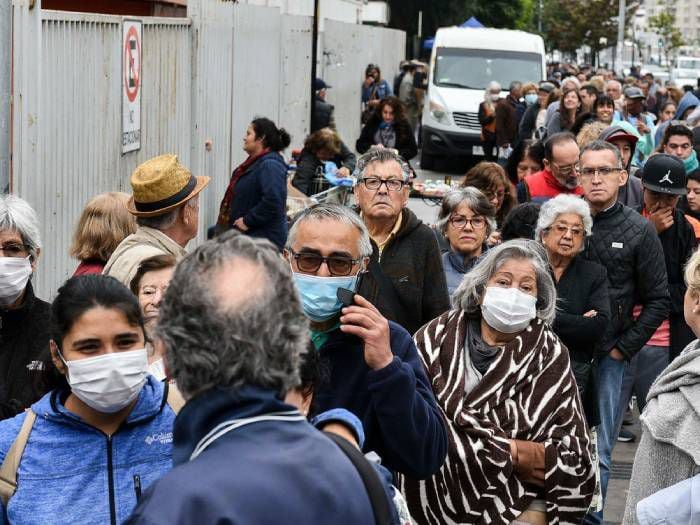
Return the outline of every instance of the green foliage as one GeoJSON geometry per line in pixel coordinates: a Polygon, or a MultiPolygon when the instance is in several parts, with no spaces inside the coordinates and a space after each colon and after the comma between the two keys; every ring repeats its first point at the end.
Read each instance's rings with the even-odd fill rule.
{"type": "Polygon", "coordinates": [[[657,34],[663,45],[663,51],[666,58],[666,61],[670,68],[671,61],[677,50],[685,44],[683,36],[679,29],[676,26],[676,19],[674,14],[668,10],[664,10],[655,15],[650,17],[648,21],[649,29],[657,34]]]}

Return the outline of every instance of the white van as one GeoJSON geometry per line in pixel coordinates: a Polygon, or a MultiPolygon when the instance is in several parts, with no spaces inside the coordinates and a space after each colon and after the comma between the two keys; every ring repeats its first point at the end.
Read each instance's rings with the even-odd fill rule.
{"type": "Polygon", "coordinates": [[[484,97],[485,90],[490,81],[498,81],[505,91],[513,80],[538,83],[546,77],[545,51],[543,39],[538,35],[520,31],[486,28],[466,28],[452,27],[439,29],[436,34],[431,55],[428,92],[422,118],[422,136],[421,167],[431,169],[436,157],[473,156],[483,156],[480,138],[481,127],[478,121],[478,108],[484,97]]]}
{"type": "Polygon", "coordinates": [[[700,77],[700,57],[682,56],[678,56],[674,61],[673,67],[670,74],[670,79],[675,83],[677,87],[681,88],[686,85],[690,85],[694,90],[698,85],[698,81],[700,77]]]}

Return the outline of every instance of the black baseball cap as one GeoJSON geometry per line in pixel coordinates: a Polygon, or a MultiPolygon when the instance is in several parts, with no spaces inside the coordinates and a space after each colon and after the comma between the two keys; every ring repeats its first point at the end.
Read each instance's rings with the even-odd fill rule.
{"type": "Polygon", "coordinates": [[[682,161],[676,157],[664,153],[660,153],[649,158],[641,170],[641,182],[644,187],[654,192],[677,195],[686,195],[686,174],[682,161]]]}
{"type": "Polygon", "coordinates": [[[332,87],[326,83],[323,79],[319,78],[315,78],[314,83],[314,91],[318,92],[319,91],[330,88],[332,87]]]}

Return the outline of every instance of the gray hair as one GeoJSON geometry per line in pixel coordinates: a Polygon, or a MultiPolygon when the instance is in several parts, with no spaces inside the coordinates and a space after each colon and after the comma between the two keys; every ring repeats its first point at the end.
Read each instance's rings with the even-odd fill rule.
{"type": "Polygon", "coordinates": [[[409,180],[411,169],[407,162],[392,148],[371,148],[359,158],[353,175],[356,179],[355,183],[358,184],[364,175],[364,172],[368,166],[374,163],[397,162],[401,168],[404,182],[409,180]]]}
{"type": "Polygon", "coordinates": [[[368,230],[366,226],[357,213],[348,207],[337,204],[325,203],[319,203],[303,210],[295,216],[286,241],[285,248],[291,250],[296,240],[298,229],[300,224],[306,221],[321,221],[325,220],[336,221],[354,227],[359,231],[360,235],[358,246],[360,257],[370,257],[373,251],[368,230]]]}
{"type": "Polygon", "coordinates": [[[486,219],[487,225],[487,238],[497,227],[495,217],[495,210],[487,198],[481,191],[474,187],[466,187],[450,191],[444,196],[436,225],[443,234],[446,232],[450,217],[463,202],[467,204],[471,211],[476,215],[482,216],[486,219]]]}
{"type": "Polygon", "coordinates": [[[137,223],[139,226],[152,228],[161,231],[171,228],[176,222],[181,209],[185,206],[195,208],[196,196],[188,200],[182,205],[161,215],[150,217],[137,217],[137,223]]]}
{"type": "Polygon", "coordinates": [[[579,159],[583,158],[584,153],[591,151],[610,151],[615,155],[616,161],[618,168],[623,169],[621,154],[617,146],[606,141],[602,140],[595,140],[584,147],[580,152],[579,159]]]}
{"type": "Polygon", "coordinates": [[[493,80],[489,82],[485,91],[485,96],[487,96],[492,92],[496,91],[500,92],[502,89],[500,83],[493,80]]]}
{"type": "Polygon", "coordinates": [[[565,194],[561,194],[541,205],[535,232],[535,240],[541,240],[541,232],[551,227],[559,215],[571,213],[580,216],[582,220],[586,236],[590,236],[592,232],[592,219],[589,206],[585,201],[580,198],[565,194]]]}
{"type": "Polygon", "coordinates": [[[28,202],[16,195],[0,195],[0,230],[13,231],[19,234],[23,242],[27,245],[29,253],[35,260],[42,245],[39,226],[39,221],[35,211],[28,202]]]}
{"type": "Polygon", "coordinates": [[[480,304],[486,289],[488,281],[505,262],[512,259],[524,259],[530,262],[535,269],[537,286],[537,317],[548,323],[552,322],[555,316],[556,304],[556,288],[551,273],[546,253],[541,243],[535,241],[523,239],[515,239],[506,242],[486,252],[474,268],[466,274],[462,282],[454,294],[454,304],[458,305],[466,312],[471,313],[480,312],[480,304]]]}
{"type": "Polygon", "coordinates": [[[562,89],[565,83],[573,83],[575,86],[577,90],[581,88],[581,84],[578,78],[574,76],[569,76],[564,78],[561,82],[562,89]]]}
{"type": "Polygon", "coordinates": [[[199,392],[218,387],[236,389],[248,384],[273,389],[281,394],[298,385],[300,359],[309,342],[308,323],[302,309],[288,266],[275,246],[267,240],[253,238],[232,230],[200,246],[178,264],[162,305],[155,336],[165,344],[168,367],[183,394],[188,398],[199,392]],[[247,295],[222,299],[217,290],[222,284],[220,277],[222,270],[228,282],[251,277],[245,274],[236,275],[235,268],[242,259],[258,268],[262,286],[253,287],[247,295]]]}

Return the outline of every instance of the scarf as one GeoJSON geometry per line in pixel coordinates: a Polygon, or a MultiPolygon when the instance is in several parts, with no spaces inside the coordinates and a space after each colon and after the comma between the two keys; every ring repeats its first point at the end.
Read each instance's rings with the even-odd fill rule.
{"type": "Polygon", "coordinates": [[[684,159],[683,162],[686,174],[688,174],[697,169],[700,165],[698,160],[697,155],[694,149],[691,154],[688,158],[684,159]]]}
{"type": "Polygon", "coordinates": [[[396,145],[396,134],[395,129],[393,123],[386,123],[385,121],[381,121],[379,125],[378,129],[375,135],[375,143],[380,143],[388,148],[394,148],[396,145]]]}
{"type": "Polygon", "coordinates": [[[507,525],[525,511],[536,497],[546,500],[548,524],[580,523],[587,510],[593,494],[595,479],[590,440],[566,349],[543,321],[536,319],[500,352],[475,388],[465,395],[465,377],[471,355],[464,348],[468,315],[462,310],[452,310],[429,323],[416,333],[415,341],[448,428],[449,446],[446,462],[435,476],[421,481],[403,477],[401,482],[411,515],[418,524],[494,523],[507,525]],[[539,488],[521,482],[514,470],[509,445],[510,438],[543,443],[545,452],[545,487],[539,488]]]}
{"type": "Polygon", "coordinates": [[[232,202],[234,197],[234,190],[238,181],[257,160],[271,151],[268,147],[258,154],[250,156],[241,164],[235,169],[231,177],[230,181],[220,205],[220,209],[217,221],[217,225],[220,229],[224,230],[231,227],[231,219],[230,215],[232,202]]]}
{"type": "Polygon", "coordinates": [[[487,372],[490,366],[496,358],[499,351],[499,347],[494,347],[487,344],[482,338],[481,333],[480,319],[475,317],[467,320],[467,335],[465,339],[465,343],[471,360],[475,367],[482,376],[487,372]]]}

